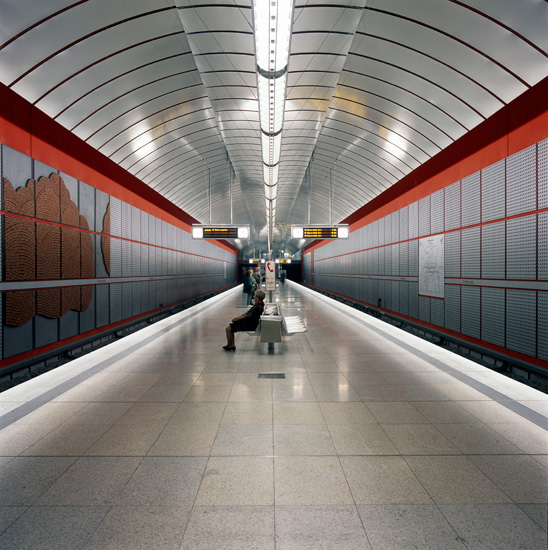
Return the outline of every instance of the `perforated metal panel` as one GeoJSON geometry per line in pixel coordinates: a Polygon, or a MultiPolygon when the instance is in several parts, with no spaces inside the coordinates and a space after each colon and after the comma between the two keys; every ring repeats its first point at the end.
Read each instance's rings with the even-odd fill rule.
{"type": "Polygon", "coordinates": [[[480,338],[481,299],[479,287],[469,287],[463,286],[461,289],[461,305],[462,309],[461,316],[461,331],[462,333],[475,338],[480,338]]]}
{"type": "Polygon", "coordinates": [[[409,242],[409,276],[418,276],[419,254],[419,244],[417,240],[409,242]]]}
{"type": "Polygon", "coordinates": [[[399,226],[399,240],[401,241],[409,239],[409,209],[407,206],[399,210],[400,219],[399,226]]]}
{"type": "Polygon", "coordinates": [[[480,223],[480,207],[481,203],[480,184],[480,173],[478,172],[464,178],[461,182],[461,219],[463,227],[480,223]]]}
{"type": "Polygon", "coordinates": [[[548,293],[538,292],[538,313],[537,317],[538,321],[538,357],[543,360],[548,361],[548,293]]]}
{"type": "Polygon", "coordinates": [[[425,236],[431,234],[431,199],[430,195],[419,200],[419,236],[425,236]]]}
{"type": "Polygon", "coordinates": [[[399,246],[399,276],[409,276],[409,242],[402,242],[399,246]]]}
{"type": "Polygon", "coordinates": [[[529,355],[536,356],[536,305],[537,293],[533,291],[525,291],[523,290],[507,289],[506,317],[507,319],[506,332],[507,348],[529,355]]]}
{"type": "Polygon", "coordinates": [[[431,315],[430,311],[431,299],[428,297],[423,296],[419,296],[419,319],[425,322],[430,323],[430,319],[431,315]]]}
{"type": "Polygon", "coordinates": [[[398,210],[391,215],[391,224],[392,228],[391,235],[391,243],[396,243],[399,241],[400,227],[400,216],[398,210]]]}
{"type": "Polygon", "coordinates": [[[500,346],[505,347],[505,298],[506,294],[505,289],[489,288],[482,288],[481,295],[481,339],[500,346]]]}
{"type": "Polygon", "coordinates": [[[121,284],[110,284],[110,323],[114,323],[122,320],[122,295],[121,284]]]}
{"type": "Polygon", "coordinates": [[[397,211],[396,213],[392,213],[385,217],[385,240],[386,244],[390,244],[394,242],[396,239],[394,239],[393,234],[394,236],[393,229],[393,218],[397,215],[397,211]]]}
{"type": "Polygon", "coordinates": [[[377,223],[378,227],[378,240],[377,244],[381,246],[385,244],[386,240],[385,239],[385,218],[380,218],[377,223]]]}
{"type": "Polygon", "coordinates": [[[505,218],[506,210],[506,165],[505,160],[502,160],[486,168],[481,171],[481,196],[482,222],[489,221],[505,218]]]}
{"type": "Polygon", "coordinates": [[[445,188],[444,192],[445,229],[446,231],[460,228],[461,224],[461,184],[460,180],[445,188]]]}
{"type": "Polygon", "coordinates": [[[122,237],[122,202],[118,199],[114,197],[110,197],[110,234],[113,236],[122,237]]]}
{"type": "Polygon", "coordinates": [[[444,193],[444,188],[431,195],[431,233],[440,233],[444,231],[444,200],[445,202],[444,193]]]}
{"type": "Polygon", "coordinates": [[[538,197],[539,209],[548,208],[548,138],[538,144],[538,197]]]}
{"type": "Polygon", "coordinates": [[[400,282],[398,281],[391,281],[391,301],[390,308],[392,311],[399,312],[400,310],[399,302],[400,298],[399,290],[400,282]]]}
{"type": "Polygon", "coordinates": [[[394,244],[392,247],[392,274],[394,275],[401,276],[400,271],[400,244],[394,244]]]}
{"type": "Polygon", "coordinates": [[[141,276],[141,267],[142,263],[141,252],[141,244],[138,242],[131,242],[131,248],[132,276],[141,276]]]}
{"type": "Polygon", "coordinates": [[[418,237],[419,226],[419,222],[418,218],[419,214],[419,206],[417,202],[408,205],[408,215],[409,225],[408,238],[412,239],[418,237]]]}
{"type": "Polygon", "coordinates": [[[548,212],[543,212],[538,215],[538,278],[542,280],[548,280],[548,212]]]}
{"type": "Polygon", "coordinates": [[[444,319],[445,301],[437,299],[431,299],[431,306],[430,304],[431,312],[431,323],[437,326],[444,327],[444,319]]]}
{"type": "Polygon", "coordinates": [[[536,144],[507,158],[507,212],[508,216],[535,211],[537,206],[536,194],[537,188],[536,144]]]}
{"type": "Polygon", "coordinates": [[[480,227],[474,227],[472,228],[464,229],[461,233],[461,276],[464,278],[480,278],[480,227]]]}
{"type": "Polygon", "coordinates": [[[121,240],[122,267],[122,276],[127,277],[132,276],[132,245],[131,241],[121,240]]]}
{"type": "Polygon", "coordinates": [[[444,271],[445,277],[453,277],[460,278],[460,273],[461,265],[460,261],[461,253],[461,232],[445,233],[444,252],[445,260],[444,271]]]}
{"type": "Polygon", "coordinates": [[[132,206],[124,202],[122,204],[122,237],[128,239],[132,239],[132,206]]]}
{"type": "Polygon", "coordinates": [[[409,283],[406,281],[401,281],[399,287],[400,291],[399,308],[399,312],[404,315],[409,315],[409,283]]]}
{"type": "Polygon", "coordinates": [[[486,225],[481,227],[481,244],[482,252],[481,256],[482,268],[482,278],[493,279],[505,279],[505,259],[506,255],[505,251],[506,243],[506,223],[504,221],[486,225]]]}
{"type": "Polygon", "coordinates": [[[419,314],[419,299],[418,301],[419,296],[418,292],[419,288],[418,282],[409,282],[409,316],[413,317],[418,318],[419,314]]]}
{"type": "Polygon", "coordinates": [[[393,253],[393,247],[389,245],[389,246],[384,247],[384,274],[387,275],[392,275],[393,273],[392,269],[393,253]]]}
{"type": "Polygon", "coordinates": [[[512,279],[523,279],[532,280],[536,279],[536,248],[537,215],[513,219],[507,221],[507,278],[512,279]]]}

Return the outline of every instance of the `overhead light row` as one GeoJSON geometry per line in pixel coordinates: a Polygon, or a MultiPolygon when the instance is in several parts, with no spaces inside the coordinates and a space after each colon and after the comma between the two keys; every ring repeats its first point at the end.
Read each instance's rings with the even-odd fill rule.
{"type": "Polygon", "coordinates": [[[269,243],[271,242],[272,232],[275,216],[278,178],[281,149],[281,135],[283,124],[291,32],[293,13],[293,0],[253,0],[256,62],[262,150],[263,176],[265,187],[266,209],[269,243]]]}

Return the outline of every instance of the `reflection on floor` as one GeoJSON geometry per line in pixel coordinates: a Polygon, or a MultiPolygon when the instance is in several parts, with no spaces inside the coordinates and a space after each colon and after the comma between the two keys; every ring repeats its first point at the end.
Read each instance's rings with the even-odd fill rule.
{"type": "Polygon", "coordinates": [[[546,549],[546,515],[548,492],[548,396],[504,377],[288,281],[274,293],[285,314],[303,317],[309,331],[286,338],[271,351],[253,335],[236,334],[237,352],[224,352],[224,329],[229,319],[245,309],[240,287],[62,367],[0,394],[0,548],[12,549],[261,549],[483,550],[546,549]],[[285,379],[259,379],[258,373],[285,373],[285,379]]]}

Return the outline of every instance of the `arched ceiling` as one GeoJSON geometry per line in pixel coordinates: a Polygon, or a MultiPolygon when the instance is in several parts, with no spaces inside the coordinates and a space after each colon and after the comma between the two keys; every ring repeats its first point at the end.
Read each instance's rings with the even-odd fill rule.
{"type": "MultiPolygon", "coordinates": [[[[251,223],[251,247],[266,249],[266,224],[251,1],[236,0],[1,0],[0,5],[0,81],[202,223],[251,223]]],[[[288,225],[302,223],[338,223],[548,75],[548,2],[541,0],[296,0],[292,35],[273,247],[295,248],[288,240],[288,225]]]]}

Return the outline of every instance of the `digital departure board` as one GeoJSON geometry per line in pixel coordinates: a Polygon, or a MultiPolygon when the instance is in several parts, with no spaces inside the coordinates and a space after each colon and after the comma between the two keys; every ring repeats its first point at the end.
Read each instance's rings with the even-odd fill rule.
{"type": "Polygon", "coordinates": [[[212,225],[202,225],[194,224],[192,227],[192,237],[195,239],[249,239],[250,230],[248,225],[223,225],[221,224],[216,226],[212,225]]]}
{"type": "Polygon", "coordinates": [[[344,224],[338,225],[325,225],[327,226],[316,225],[292,226],[291,231],[292,238],[297,239],[346,239],[349,235],[349,230],[348,225],[344,224]]]}
{"type": "Polygon", "coordinates": [[[303,227],[303,238],[322,239],[334,239],[338,238],[338,228],[330,227],[303,227]]]}
{"type": "Polygon", "coordinates": [[[210,227],[203,227],[203,239],[219,239],[234,238],[238,238],[238,227],[210,227]]]}

